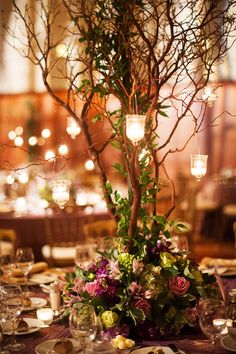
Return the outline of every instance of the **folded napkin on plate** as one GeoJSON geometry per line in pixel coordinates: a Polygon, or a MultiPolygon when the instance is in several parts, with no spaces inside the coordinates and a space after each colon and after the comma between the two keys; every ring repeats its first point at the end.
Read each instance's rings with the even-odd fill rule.
{"type": "MultiPolygon", "coordinates": [[[[32,265],[32,270],[31,268],[30,274],[33,274],[45,271],[46,269],[47,271],[48,265],[46,262],[37,262],[32,265]]],[[[21,270],[19,269],[14,269],[12,275],[14,277],[23,277],[23,274],[21,270]]]]}
{"type": "Polygon", "coordinates": [[[236,259],[229,259],[217,258],[205,257],[201,260],[200,264],[200,268],[205,269],[205,268],[220,267],[232,268],[236,268],[236,259]]]}

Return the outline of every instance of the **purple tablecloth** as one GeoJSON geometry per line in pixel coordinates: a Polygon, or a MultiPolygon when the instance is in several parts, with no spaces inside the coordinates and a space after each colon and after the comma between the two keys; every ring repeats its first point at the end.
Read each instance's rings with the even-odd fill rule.
{"type": "MultiPolygon", "coordinates": [[[[230,352],[222,347],[219,343],[213,346],[207,338],[202,334],[200,330],[192,329],[187,332],[182,334],[177,337],[159,340],[158,342],[148,341],[143,341],[141,346],[153,346],[158,345],[165,346],[170,343],[174,343],[180,349],[184,350],[188,354],[207,354],[205,353],[229,354],[230,352]]],[[[25,349],[21,351],[21,354],[34,354],[36,346],[45,341],[52,339],[57,339],[63,337],[70,337],[69,327],[67,323],[53,323],[49,328],[45,328],[41,329],[37,332],[31,334],[25,335],[17,336],[17,341],[25,343],[26,346],[25,349]]],[[[227,289],[236,288],[236,278],[224,278],[223,281],[227,289]]],[[[34,287],[30,289],[34,292],[34,296],[40,296],[48,299],[48,294],[42,293],[39,287],[34,287]]],[[[4,340],[4,344],[9,342],[11,337],[5,336],[4,340]]],[[[26,312],[26,316],[35,317],[35,313],[32,312],[28,314],[26,312]]]]}

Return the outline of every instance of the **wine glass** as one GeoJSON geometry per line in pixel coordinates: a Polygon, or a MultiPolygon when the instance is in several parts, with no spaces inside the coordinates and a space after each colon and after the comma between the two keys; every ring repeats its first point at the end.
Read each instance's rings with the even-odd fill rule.
{"type": "Polygon", "coordinates": [[[70,330],[72,337],[79,341],[82,348],[85,349],[86,345],[89,340],[94,340],[96,334],[97,328],[97,323],[95,311],[93,306],[88,304],[78,303],[71,310],[70,316],[69,318],[70,330]]]}
{"type": "Polygon", "coordinates": [[[63,209],[65,205],[69,200],[70,194],[69,196],[69,191],[71,183],[69,180],[56,180],[52,182],[52,196],[54,201],[58,204],[60,209],[63,209]]]}
{"type": "Polygon", "coordinates": [[[226,310],[225,306],[223,302],[219,301],[204,300],[199,307],[198,311],[199,323],[201,329],[204,334],[210,339],[212,344],[215,344],[217,340],[219,340],[223,334],[226,327],[226,310]]]}
{"type": "Polygon", "coordinates": [[[187,255],[189,252],[189,243],[187,235],[181,234],[183,235],[175,235],[171,237],[171,241],[175,252],[179,252],[183,254],[183,255],[187,255]]]}
{"type": "Polygon", "coordinates": [[[28,281],[28,275],[31,269],[34,262],[34,255],[31,247],[22,247],[17,249],[15,258],[16,264],[19,269],[21,269],[22,273],[24,274],[26,286],[25,291],[27,293],[29,292],[27,283],[28,281]]]}
{"type": "Polygon", "coordinates": [[[1,302],[3,306],[6,306],[7,315],[7,319],[9,319],[11,323],[12,327],[12,331],[11,342],[10,344],[4,347],[4,349],[12,351],[18,351],[22,350],[25,346],[23,343],[19,343],[16,341],[15,334],[16,324],[17,318],[20,314],[22,310],[23,306],[23,295],[20,286],[12,285],[4,285],[6,286],[1,286],[0,290],[1,298],[1,302]]]}
{"type": "Polygon", "coordinates": [[[0,257],[0,267],[2,271],[3,275],[6,279],[6,280],[10,280],[13,271],[15,267],[15,257],[13,252],[8,252],[10,253],[3,253],[0,257]]]}
{"type": "Polygon", "coordinates": [[[7,308],[5,304],[3,303],[1,295],[1,291],[0,293],[0,354],[9,354],[11,353],[7,350],[5,350],[2,348],[2,344],[4,337],[2,328],[2,324],[6,321],[7,317],[7,308]]]}

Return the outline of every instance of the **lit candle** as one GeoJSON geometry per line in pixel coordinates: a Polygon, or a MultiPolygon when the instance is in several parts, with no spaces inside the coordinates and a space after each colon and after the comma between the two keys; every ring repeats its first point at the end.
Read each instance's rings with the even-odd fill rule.
{"type": "Polygon", "coordinates": [[[215,327],[219,327],[224,326],[226,321],[225,320],[225,319],[218,318],[220,319],[215,319],[213,320],[213,324],[215,327]]]}
{"type": "Polygon", "coordinates": [[[206,174],[207,168],[207,161],[208,155],[203,155],[197,154],[195,155],[191,155],[191,174],[197,178],[197,181],[199,181],[201,177],[202,177],[206,174]]]}
{"type": "Polygon", "coordinates": [[[38,319],[44,321],[42,322],[45,322],[43,323],[48,325],[52,323],[53,317],[53,310],[50,308],[41,308],[43,309],[38,309],[36,313],[37,313],[37,317],[38,319]]]}
{"type": "Polygon", "coordinates": [[[53,199],[59,206],[59,207],[63,209],[64,207],[64,206],[69,199],[69,193],[70,181],[66,180],[57,180],[52,182],[52,195],[53,199]]]}
{"type": "Polygon", "coordinates": [[[146,116],[144,115],[139,115],[134,114],[130,115],[126,115],[126,133],[127,137],[131,140],[134,145],[136,145],[139,141],[143,139],[145,131],[145,120],[146,116]]]}

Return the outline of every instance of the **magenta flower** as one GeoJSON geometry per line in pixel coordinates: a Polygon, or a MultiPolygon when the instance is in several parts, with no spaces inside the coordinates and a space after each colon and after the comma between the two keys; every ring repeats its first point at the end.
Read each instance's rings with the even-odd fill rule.
{"type": "Polygon", "coordinates": [[[181,296],[187,293],[188,290],[190,285],[190,282],[183,277],[181,276],[177,276],[170,279],[169,280],[169,286],[173,294],[177,296],[181,296]]]}
{"type": "Polygon", "coordinates": [[[90,282],[86,284],[83,290],[87,292],[90,296],[94,297],[100,294],[100,293],[102,289],[102,287],[100,283],[96,280],[92,281],[94,282],[90,282]]]}
{"type": "Polygon", "coordinates": [[[132,302],[133,307],[143,310],[144,314],[147,316],[149,316],[151,313],[151,305],[148,300],[147,300],[143,298],[136,298],[133,303],[132,302]]]}

